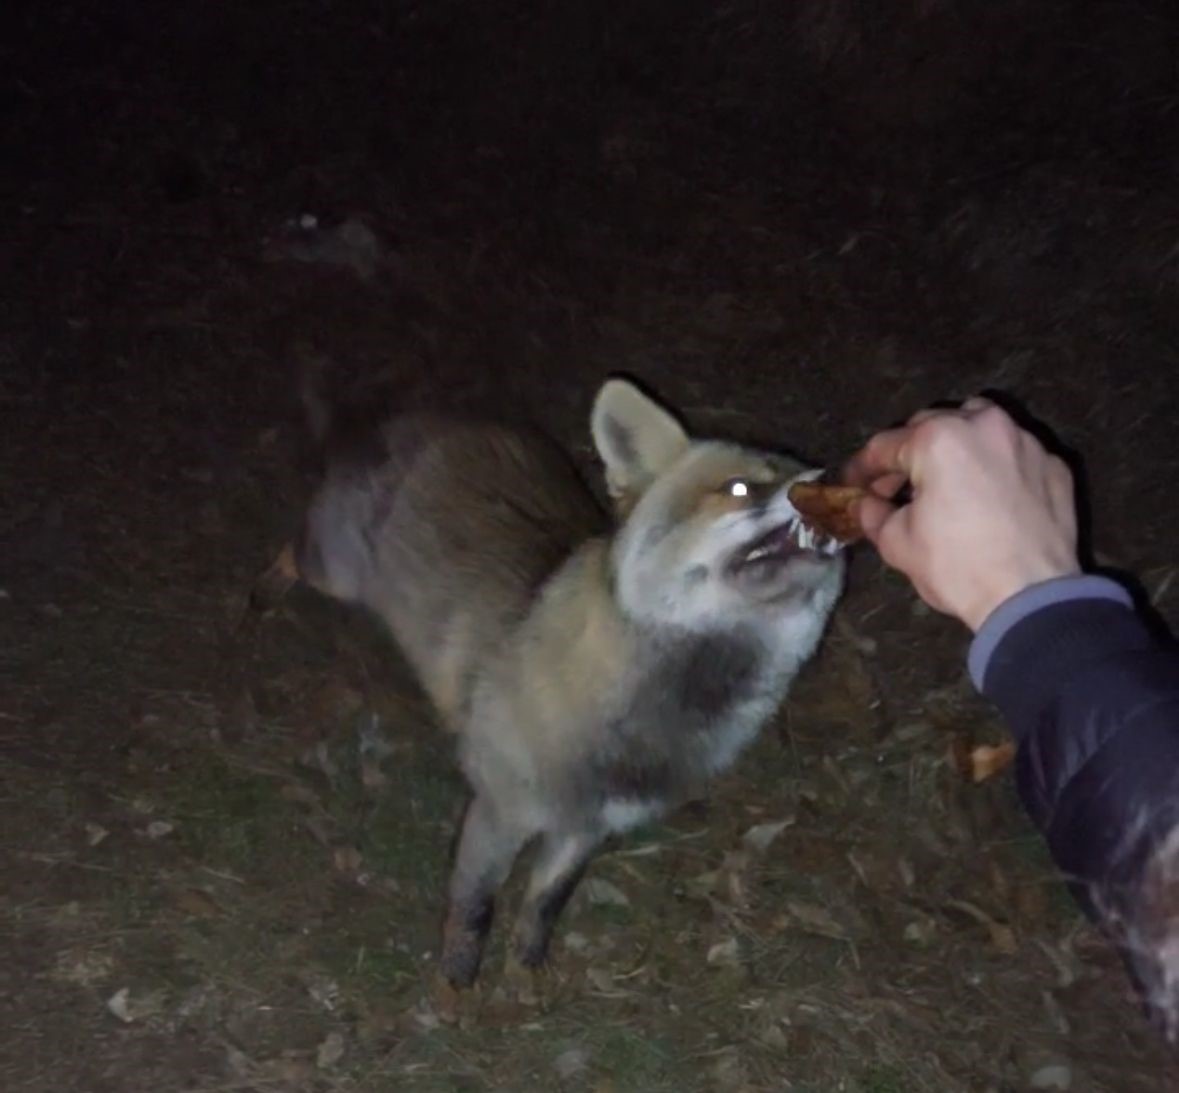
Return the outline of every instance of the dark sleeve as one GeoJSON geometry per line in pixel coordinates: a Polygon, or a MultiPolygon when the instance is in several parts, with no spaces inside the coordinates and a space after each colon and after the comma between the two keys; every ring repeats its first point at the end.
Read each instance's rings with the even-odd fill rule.
{"type": "Polygon", "coordinates": [[[1179,899],[1166,898],[1175,907],[1174,924],[1159,921],[1158,895],[1144,896],[1144,877],[1159,877],[1160,862],[1176,861],[1177,867],[1163,872],[1179,874],[1179,856],[1172,845],[1179,820],[1179,651],[1156,640],[1132,606],[1106,598],[1076,598],[1050,603],[1019,618],[992,644],[980,688],[1005,716],[1017,741],[1016,778],[1020,798],[1085,910],[1115,938],[1153,1016],[1173,1034],[1179,955],[1168,956],[1179,940],[1179,899]],[[1149,904],[1151,920],[1142,918],[1149,904]]]}

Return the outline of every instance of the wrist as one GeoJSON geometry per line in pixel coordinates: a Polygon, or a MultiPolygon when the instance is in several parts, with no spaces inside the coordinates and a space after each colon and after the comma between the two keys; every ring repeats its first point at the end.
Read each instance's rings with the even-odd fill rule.
{"type": "Polygon", "coordinates": [[[1019,569],[997,575],[959,614],[960,620],[976,635],[990,616],[1003,605],[1031,587],[1056,579],[1081,575],[1082,570],[1076,562],[1052,561],[1045,560],[1037,564],[1022,565],[1019,569]]]}

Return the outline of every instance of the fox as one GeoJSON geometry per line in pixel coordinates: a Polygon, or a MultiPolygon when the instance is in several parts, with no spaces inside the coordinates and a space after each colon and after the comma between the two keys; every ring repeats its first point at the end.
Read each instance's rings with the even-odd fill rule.
{"type": "MultiPolygon", "coordinates": [[[[588,428],[606,480],[601,502],[567,450],[538,428],[424,411],[389,414],[363,443],[347,437],[328,457],[285,553],[290,579],[371,613],[394,639],[455,745],[456,759],[469,791],[453,850],[438,968],[453,989],[470,988],[478,979],[500,891],[525,847],[536,848],[510,939],[510,954],[530,971],[546,965],[556,922],[603,844],[705,796],[711,779],[732,767],[782,704],[800,670],[816,653],[845,584],[845,547],[806,528],[787,496],[790,485],[824,473],[793,455],[714,437],[694,437],[674,412],[630,376],[610,375],[593,398],[588,428]]],[[[331,427],[318,421],[324,445],[331,427]]]]}

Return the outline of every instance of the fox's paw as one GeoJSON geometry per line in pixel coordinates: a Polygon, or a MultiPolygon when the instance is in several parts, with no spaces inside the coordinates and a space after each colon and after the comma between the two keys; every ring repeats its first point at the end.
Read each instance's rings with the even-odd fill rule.
{"type": "Polygon", "coordinates": [[[472,987],[478,977],[483,948],[483,937],[474,931],[464,930],[452,930],[447,932],[439,965],[440,973],[450,985],[456,989],[464,989],[472,987]]]}

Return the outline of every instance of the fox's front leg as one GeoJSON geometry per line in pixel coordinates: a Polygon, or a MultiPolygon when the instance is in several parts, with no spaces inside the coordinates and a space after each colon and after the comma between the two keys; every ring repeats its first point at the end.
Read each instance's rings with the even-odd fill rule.
{"type": "Polygon", "coordinates": [[[601,841],[601,835],[594,831],[559,831],[545,833],[529,881],[529,885],[516,922],[513,941],[516,958],[527,968],[539,968],[545,961],[555,923],[575,890],[601,841]]]}
{"type": "Polygon", "coordinates": [[[508,875],[514,860],[527,838],[527,833],[497,810],[492,802],[484,796],[475,796],[466,809],[451,879],[441,961],[442,975],[455,987],[470,987],[477,977],[486,940],[492,923],[496,894],[508,875]]]}

